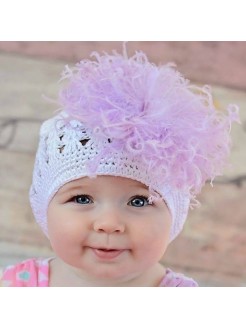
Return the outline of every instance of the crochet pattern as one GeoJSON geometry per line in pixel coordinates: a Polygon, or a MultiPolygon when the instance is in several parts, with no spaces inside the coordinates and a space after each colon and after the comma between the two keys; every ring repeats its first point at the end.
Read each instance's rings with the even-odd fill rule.
{"type": "Polygon", "coordinates": [[[143,183],[150,187],[150,194],[153,201],[157,195],[155,191],[159,192],[167,204],[171,212],[173,221],[171,234],[170,238],[173,239],[182,228],[184,222],[187,215],[190,200],[188,195],[176,190],[172,190],[168,184],[163,184],[162,178],[154,180],[145,164],[141,162],[141,157],[131,156],[123,151],[108,153],[108,144],[110,144],[108,139],[98,141],[94,138],[93,133],[80,122],[76,120],[70,120],[68,124],[68,117],[64,112],[51,119],[44,122],[41,128],[40,135],[40,141],[35,163],[33,178],[33,182],[30,191],[30,200],[34,215],[37,221],[46,235],[48,236],[47,223],[47,211],[48,205],[51,199],[61,186],[68,182],[84,176],[88,176],[93,177],[97,175],[104,175],[119,176],[134,179],[143,183]],[[93,174],[89,173],[94,163],[94,158],[97,158],[96,170],[93,166],[93,174]]]}

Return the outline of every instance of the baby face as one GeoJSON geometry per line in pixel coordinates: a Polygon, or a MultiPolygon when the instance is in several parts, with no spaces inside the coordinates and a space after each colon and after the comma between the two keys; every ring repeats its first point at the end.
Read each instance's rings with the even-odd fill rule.
{"type": "Polygon", "coordinates": [[[141,183],[131,179],[111,176],[99,176],[92,179],[87,177],[72,181],[64,185],[53,198],[48,207],[48,229],[50,241],[54,251],[63,262],[74,268],[79,269],[80,273],[103,279],[127,280],[139,275],[158,263],[165,252],[168,244],[171,226],[171,215],[164,201],[160,200],[151,204],[148,201],[149,194],[148,187],[141,183]]]}

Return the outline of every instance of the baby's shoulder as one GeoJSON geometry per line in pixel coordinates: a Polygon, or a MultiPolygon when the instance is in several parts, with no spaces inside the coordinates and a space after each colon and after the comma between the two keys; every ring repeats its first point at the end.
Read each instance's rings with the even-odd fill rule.
{"type": "Polygon", "coordinates": [[[22,261],[16,264],[7,266],[0,274],[0,285],[3,287],[35,287],[48,286],[48,278],[49,268],[48,259],[38,259],[33,258],[22,261]]]}
{"type": "Polygon", "coordinates": [[[159,286],[162,287],[198,287],[198,283],[194,280],[193,279],[188,277],[181,273],[177,273],[168,268],[164,277],[159,286]]]}

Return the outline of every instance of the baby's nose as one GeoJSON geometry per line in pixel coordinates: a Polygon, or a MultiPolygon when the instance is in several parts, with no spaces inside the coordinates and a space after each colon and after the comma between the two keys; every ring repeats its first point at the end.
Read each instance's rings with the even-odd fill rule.
{"type": "Polygon", "coordinates": [[[115,232],[118,233],[123,233],[125,230],[125,225],[116,213],[110,213],[112,214],[106,213],[101,215],[101,217],[94,221],[93,227],[96,232],[103,232],[108,233],[110,234],[115,232]]]}

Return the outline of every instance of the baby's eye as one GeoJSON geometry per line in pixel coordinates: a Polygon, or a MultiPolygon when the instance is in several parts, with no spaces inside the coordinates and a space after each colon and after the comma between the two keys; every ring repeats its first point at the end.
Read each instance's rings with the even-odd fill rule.
{"type": "Polygon", "coordinates": [[[130,200],[128,204],[129,205],[136,207],[142,207],[147,205],[151,205],[150,204],[147,197],[143,196],[136,196],[130,200]]]}
{"type": "Polygon", "coordinates": [[[78,195],[72,198],[72,200],[76,203],[85,205],[88,204],[92,203],[92,200],[90,196],[86,195],[78,195]]]}

